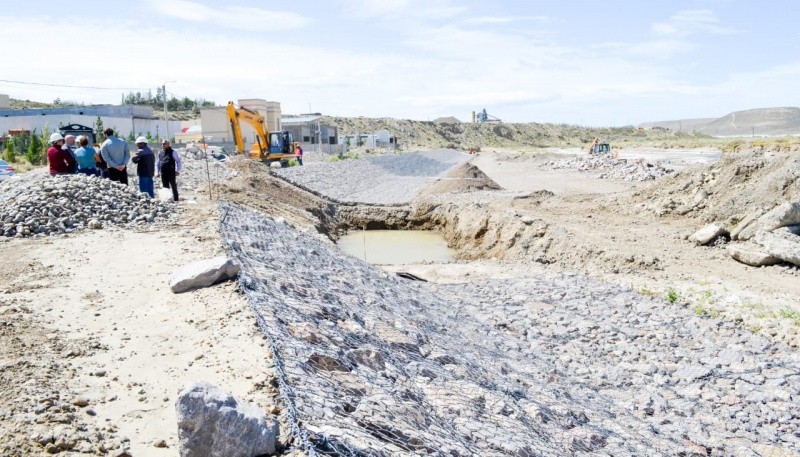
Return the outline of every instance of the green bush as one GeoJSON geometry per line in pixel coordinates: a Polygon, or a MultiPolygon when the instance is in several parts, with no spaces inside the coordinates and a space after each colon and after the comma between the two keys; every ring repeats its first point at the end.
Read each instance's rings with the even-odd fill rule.
{"type": "Polygon", "coordinates": [[[16,163],[16,154],[14,150],[15,146],[13,137],[10,137],[6,142],[4,156],[5,160],[10,163],[16,163]]]}
{"type": "Polygon", "coordinates": [[[25,156],[32,165],[39,165],[43,163],[45,158],[44,149],[40,136],[36,134],[36,131],[34,130],[31,136],[31,140],[26,151],[25,156]]]}
{"type": "Polygon", "coordinates": [[[336,162],[342,160],[349,160],[347,159],[354,160],[361,159],[361,155],[356,153],[345,153],[347,154],[342,154],[330,157],[328,160],[330,162],[336,162]]]}
{"type": "Polygon", "coordinates": [[[679,297],[678,292],[673,289],[669,289],[667,293],[667,299],[669,303],[673,304],[678,301],[679,297]]]}

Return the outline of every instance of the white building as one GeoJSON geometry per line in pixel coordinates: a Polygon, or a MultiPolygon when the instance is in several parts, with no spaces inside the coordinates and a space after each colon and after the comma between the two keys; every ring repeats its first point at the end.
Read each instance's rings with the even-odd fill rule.
{"type": "MultiPolygon", "coordinates": [[[[42,132],[45,127],[51,132],[58,131],[58,127],[74,124],[95,128],[98,118],[102,121],[103,128],[113,128],[118,136],[125,138],[132,136],[145,136],[149,133],[151,137],[164,138],[165,121],[154,116],[152,107],[127,105],[122,106],[102,105],[58,108],[14,110],[8,109],[0,109],[0,135],[12,130],[24,130],[42,132]]],[[[181,121],[168,121],[168,132],[170,139],[181,130],[181,121]]]]}

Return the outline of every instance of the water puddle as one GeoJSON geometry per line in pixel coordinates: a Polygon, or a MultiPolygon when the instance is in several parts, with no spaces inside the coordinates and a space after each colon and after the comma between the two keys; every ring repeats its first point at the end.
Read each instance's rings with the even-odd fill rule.
{"type": "Polygon", "coordinates": [[[369,230],[367,231],[352,231],[338,240],[337,244],[340,249],[349,254],[373,264],[384,265],[396,265],[429,262],[447,262],[453,260],[453,251],[449,249],[443,237],[436,232],[426,231],[369,230]]]}

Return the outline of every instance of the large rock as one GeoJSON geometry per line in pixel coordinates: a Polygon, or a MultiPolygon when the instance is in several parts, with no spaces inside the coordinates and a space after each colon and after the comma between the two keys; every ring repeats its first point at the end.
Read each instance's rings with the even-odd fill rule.
{"type": "Polygon", "coordinates": [[[275,453],[278,430],[278,422],[253,404],[237,402],[235,398],[221,389],[208,383],[194,383],[185,388],[179,395],[176,405],[178,422],[179,442],[179,452],[181,457],[250,457],[275,453]]]}
{"type": "Polygon", "coordinates": [[[773,256],[784,261],[800,266],[800,237],[794,233],[792,228],[787,227],[783,227],[769,232],[761,232],[755,237],[756,242],[763,246],[768,253],[773,256]]]}
{"type": "Polygon", "coordinates": [[[781,260],[771,255],[762,247],[753,243],[736,243],[728,246],[728,252],[731,257],[736,260],[747,265],[759,267],[764,266],[774,265],[781,262],[781,260]]]}
{"type": "Polygon", "coordinates": [[[757,220],[753,221],[750,215],[740,223],[734,231],[733,238],[740,240],[748,240],[763,232],[768,232],[786,226],[800,224],[800,202],[786,202],[761,215],[757,220]]]}
{"type": "Polygon", "coordinates": [[[236,277],[239,272],[239,266],[226,257],[222,256],[214,258],[196,262],[181,267],[174,271],[170,281],[170,287],[173,293],[180,293],[199,288],[207,287],[216,283],[236,277]]]}
{"type": "Polygon", "coordinates": [[[689,240],[699,245],[706,245],[718,237],[729,234],[728,233],[723,224],[715,223],[706,226],[696,232],[689,237],[689,240]]]}

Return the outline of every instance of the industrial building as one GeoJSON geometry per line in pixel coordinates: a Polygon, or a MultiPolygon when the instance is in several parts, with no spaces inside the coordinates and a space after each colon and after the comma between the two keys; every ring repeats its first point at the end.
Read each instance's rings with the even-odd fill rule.
{"type": "MultiPolygon", "coordinates": [[[[95,105],[57,108],[17,109],[0,109],[0,134],[5,134],[10,131],[24,130],[41,132],[46,128],[51,131],[57,131],[60,126],[78,124],[90,127],[95,127],[99,117],[102,122],[104,128],[112,127],[120,137],[139,136],[145,136],[149,133],[151,137],[164,137],[165,121],[154,116],[153,107],[128,105],[119,106],[107,105],[95,105]]],[[[168,121],[168,134],[170,138],[181,129],[181,121],[168,121]]]]}

